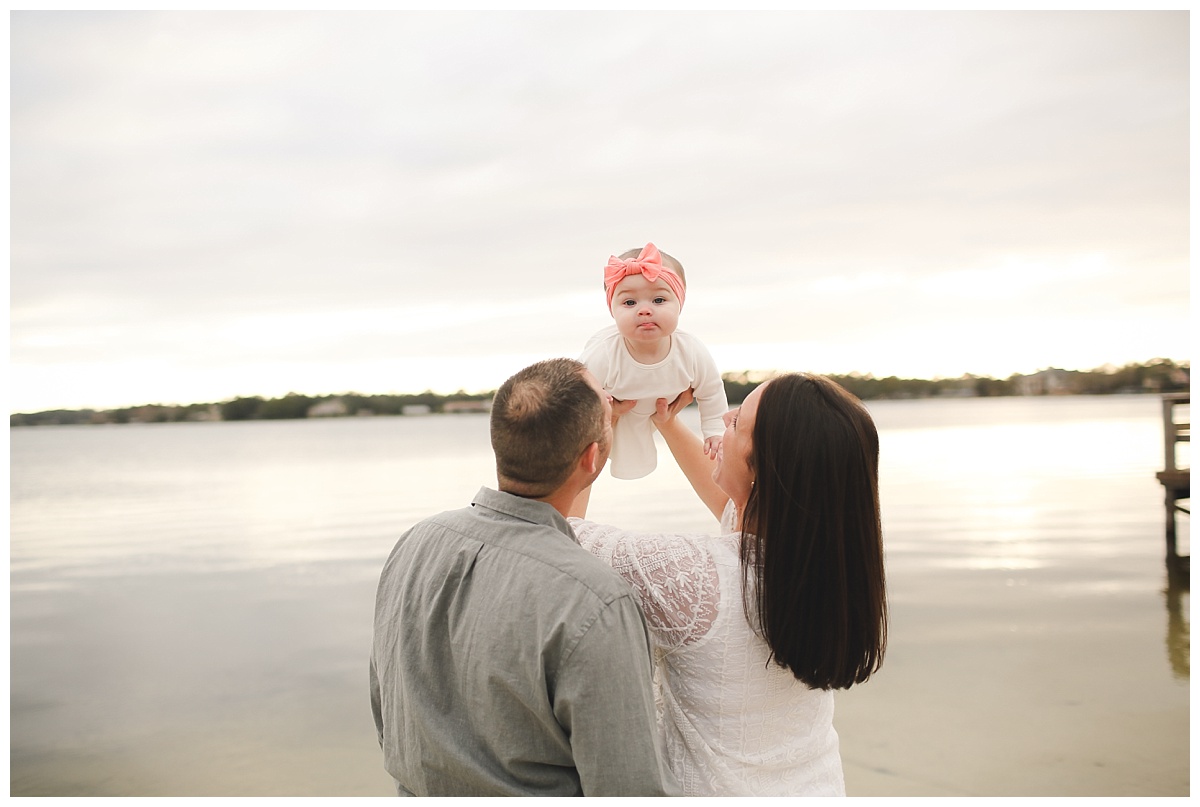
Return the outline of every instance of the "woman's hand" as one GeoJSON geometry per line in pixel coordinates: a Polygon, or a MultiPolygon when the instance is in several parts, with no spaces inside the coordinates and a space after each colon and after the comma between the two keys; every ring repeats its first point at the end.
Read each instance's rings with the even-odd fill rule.
{"type": "Polygon", "coordinates": [[[656,400],[656,412],[650,416],[651,421],[658,427],[664,426],[672,422],[678,413],[694,400],[694,390],[690,388],[680,393],[672,402],[668,403],[664,397],[656,400]]]}

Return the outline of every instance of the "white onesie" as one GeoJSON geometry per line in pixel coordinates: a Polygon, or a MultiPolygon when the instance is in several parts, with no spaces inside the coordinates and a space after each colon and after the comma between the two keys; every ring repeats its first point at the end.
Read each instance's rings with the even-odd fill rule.
{"type": "Polygon", "coordinates": [[[580,358],[606,391],[619,400],[637,400],[633,410],[620,418],[615,426],[610,466],[612,476],[622,479],[638,479],[655,470],[657,454],[654,443],[654,427],[649,417],[655,412],[657,398],[665,398],[670,401],[689,388],[693,388],[701,419],[701,430],[705,438],[722,435],[724,431],[723,416],[728,409],[724,386],[715,362],[706,347],[696,338],[680,330],[673,332],[668,356],[654,365],[639,364],[631,356],[615,324],[600,331],[589,339],[580,358]]]}

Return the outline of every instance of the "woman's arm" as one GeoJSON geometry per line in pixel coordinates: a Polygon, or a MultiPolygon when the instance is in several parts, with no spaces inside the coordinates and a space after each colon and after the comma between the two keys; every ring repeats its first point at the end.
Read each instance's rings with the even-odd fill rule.
{"type": "Polygon", "coordinates": [[[650,417],[662,435],[677,463],[700,499],[719,521],[729,500],[729,496],[715,482],[712,477],[716,461],[706,456],[701,439],[676,418],[677,413],[693,400],[692,392],[689,388],[668,405],[665,398],[657,400],[657,412],[650,417]]]}
{"type": "Polygon", "coordinates": [[[719,613],[720,585],[716,565],[701,536],[632,532],[571,517],[569,521],[581,547],[609,566],[630,585],[648,624],[655,644],[668,650],[695,641],[707,634],[719,613]]]}

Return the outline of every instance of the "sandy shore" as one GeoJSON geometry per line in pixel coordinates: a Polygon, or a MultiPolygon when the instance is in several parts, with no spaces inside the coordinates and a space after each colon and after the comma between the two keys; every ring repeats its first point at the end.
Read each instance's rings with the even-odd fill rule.
{"type": "Polygon", "coordinates": [[[1190,794],[1189,595],[1161,584],[1096,586],[1093,581],[1039,581],[1036,574],[947,572],[923,577],[902,573],[893,584],[892,643],[883,671],[867,685],[839,695],[837,716],[849,796],[1186,796],[1190,794]],[[957,586],[946,578],[960,573],[957,586]]]}

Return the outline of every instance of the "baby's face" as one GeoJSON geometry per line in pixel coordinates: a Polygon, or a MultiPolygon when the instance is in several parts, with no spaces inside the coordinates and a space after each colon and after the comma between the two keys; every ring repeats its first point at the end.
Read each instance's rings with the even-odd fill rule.
{"type": "Polygon", "coordinates": [[[642,342],[647,342],[668,337],[676,330],[681,306],[675,294],[661,276],[654,282],[649,281],[641,273],[623,278],[617,286],[612,301],[611,311],[619,331],[627,339],[642,342]]]}

